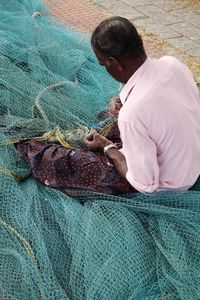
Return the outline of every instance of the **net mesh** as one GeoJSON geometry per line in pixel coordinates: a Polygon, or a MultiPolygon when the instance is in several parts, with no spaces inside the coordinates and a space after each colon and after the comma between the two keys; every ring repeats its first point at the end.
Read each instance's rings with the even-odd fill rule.
{"type": "Polygon", "coordinates": [[[1,243],[0,252],[0,299],[96,299],[115,300],[119,299],[154,300],[199,299],[200,291],[200,279],[199,275],[200,261],[200,181],[188,192],[164,192],[154,195],[135,194],[118,197],[87,191],[75,191],[74,195],[68,196],[56,190],[44,186],[31,177],[29,168],[20,158],[13,145],[16,141],[54,132],[58,128],[60,133],[74,133],[77,147],[81,147],[82,132],[95,125],[98,116],[106,107],[110,98],[118,94],[120,87],[118,83],[112,80],[98,64],[90,47],[89,37],[78,34],[54,21],[48,15],[48,10],[40,0],[9,0],[0,2],[0,180],[0,197],[1,201],[0,212],[1,243]]]}

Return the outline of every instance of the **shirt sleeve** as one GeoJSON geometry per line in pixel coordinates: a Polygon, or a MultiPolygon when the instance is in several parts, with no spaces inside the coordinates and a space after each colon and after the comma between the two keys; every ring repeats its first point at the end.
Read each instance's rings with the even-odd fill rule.
{"type": "Polygon", "coordinates": [[[158,191],[159,179],[159,168],[157,158],[157,148],[155,143],[151,138],[147,129],[143,123],[140,120],[126,121],[119,122],[121,136],[123,144],[122,152],[126,159],[128,169],[126,177],[130,184],[136,189],[141,192],[145,192],[150,193],[158,191]]]}

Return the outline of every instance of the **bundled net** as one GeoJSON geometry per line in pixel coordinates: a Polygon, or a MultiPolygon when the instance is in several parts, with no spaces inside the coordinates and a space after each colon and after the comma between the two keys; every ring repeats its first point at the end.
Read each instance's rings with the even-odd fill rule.
{"type": "MultiPolygon", "coordinates": [[[[80,191],[70,197],[57,190],[42,185],[30,175],[30,170],[15,149],[14,143],[28,138],[52,136],[56,132],[61,141],[69,141],[76,147],[82,148],[82,136],[92,127],[96,126],[110,98],[119,93],[120,85],[111,79],[97,62],[91,49],[88,36],[78,35],[70,29],[62,26],[51,19],[46,8],[40,0],[9,0],[0,2],[0,172],[0,220],[1,236],[0,259],[0,299],[85,299],[120,300],[124,299],[149,300],[161,299],[166,300],[191,299],[200,299],[200,185],[198,181],[191,191],[161,193],[154,195],[135,194],[119,196],[114,196],[88,191],[80,191]]],[[[103,126],[111,120],[103,119],[103,126]]]]}

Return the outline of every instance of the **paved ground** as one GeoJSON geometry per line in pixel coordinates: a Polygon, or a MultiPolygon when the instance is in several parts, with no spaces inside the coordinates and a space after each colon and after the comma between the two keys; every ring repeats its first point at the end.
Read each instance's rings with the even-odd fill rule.
{"type": "Polygon", "coordinates": [[[158,57],[164,54],[173,55],[185,61],[192,70],[198,83],[200,83],[200,0],[113,0],[46,0],[54,17],[62,21],[75,27],[81,31],[90,33],[100,21],[110,16],[119,15],[129,18],[136,26],[143,37],[148,54],[155,57],[158,57]]]}

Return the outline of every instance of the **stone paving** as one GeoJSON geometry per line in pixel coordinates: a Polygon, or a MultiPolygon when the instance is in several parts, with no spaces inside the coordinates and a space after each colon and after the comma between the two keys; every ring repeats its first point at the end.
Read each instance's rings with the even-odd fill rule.
{"type": "Polygon", "coordinates": [[[176,56],[184,61],[192,70],[195,76],[197,83],[200,83],[200,0],[112,0],[46,0],[52,12],[52,15],[67,24],[69,24],[81,31],[92,33],[91,32],[101,20],[114,15],[119,15],[129,18],[138,29],[142,36],[145,43],[145,46],[149,55],[155,57],[159,57],[165,54],[176,56]]]}
{"type": "Polygon", "coordinates": [[[94,28],[103,20],[113,15],[106,8],[96,5],[93,1],[87,0],[45,0],[50,9],[52,16],[66,24],[70,25],[79,31],[84,32],[91,33],[94,28]]]}
{"type": "Polygon", "coordinates": [[[188,5],[183,5],[184,1],[178,2],[175,0],[169,0],[165,1],[159,0],[153,1],[155,0],[95,0],[99,5],[111,9],[115,12],[130,19],[137,27],[142,27],[156,35],[160,38],[166,40],[173,46],[195,57],[200,60],[200,1],[196,1],[196,5],[191,3],[194,1],[188,1],[188,5]]]}
{"type": "Polygon", "coordinates": [[[97,4],[106,9],[112,10],[116,14],[129,18],[138,29],[147,31],[160,41],[162,50],[167,54],[176,56],[185,61],[195,73],[197,81],[200,83],[200,0],[186,0],[188,1],[170,0],[165,1],[163,0],[96,0],[97,4]]]}

